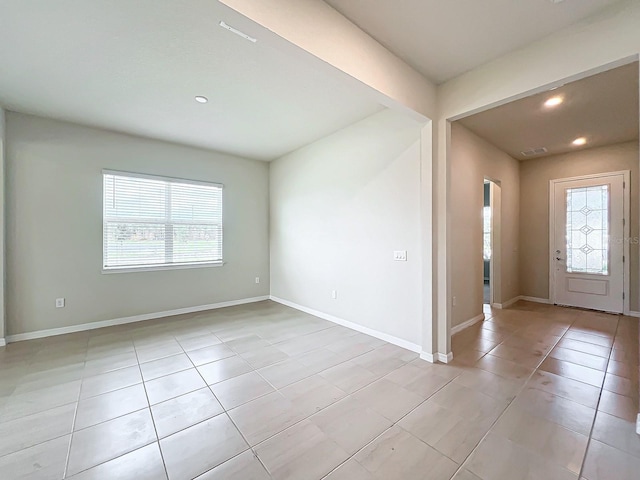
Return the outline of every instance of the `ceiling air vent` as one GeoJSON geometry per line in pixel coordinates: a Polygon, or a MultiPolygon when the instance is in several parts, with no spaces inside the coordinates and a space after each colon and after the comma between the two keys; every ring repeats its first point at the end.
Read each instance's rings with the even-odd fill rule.
{"type": "Polygon", "coordinates": [[[537,147],[539,148],[535,148],[520,152],[523,157],[531,157],[547,153],[547,148],[543,147],[537,147]]]}

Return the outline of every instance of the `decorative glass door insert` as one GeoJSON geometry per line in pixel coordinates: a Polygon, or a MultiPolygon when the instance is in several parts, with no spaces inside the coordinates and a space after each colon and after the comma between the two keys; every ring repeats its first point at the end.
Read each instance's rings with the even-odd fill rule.
{"type": "Polygon", "coordinates": [[[600,275],[609,275],[609,266],[610,248],[609,229],[610,207],[609,196],[610,186],[607,184],[577,188],[566,188],[566,273],[586,273],[600,275]]]}

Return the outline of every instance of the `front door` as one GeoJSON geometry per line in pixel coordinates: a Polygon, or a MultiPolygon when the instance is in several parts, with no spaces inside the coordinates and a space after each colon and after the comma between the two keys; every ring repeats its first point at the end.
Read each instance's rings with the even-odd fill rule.
{"type": "Polygon", "coordinates": [[[623,313],[624,271],[624,173],[612,173],[578,179],[553,180],[553,217],[550,246],[554,300],[555,304],[580,307],[618,313],[623,313]]]}

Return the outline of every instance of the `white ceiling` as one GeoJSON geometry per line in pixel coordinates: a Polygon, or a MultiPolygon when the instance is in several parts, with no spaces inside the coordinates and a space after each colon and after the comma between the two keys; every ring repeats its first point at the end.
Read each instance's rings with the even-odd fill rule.
{"type": "Polygon", "coordinates": [[[548,153],[533,158],[572,151],[578,149],[570,142],[579,137],[587,137],[587,144],[583,148],[590,148],[624,142],[638,139],[639,127],[639,98],[638,62],[630,64],[570,83],[556,89],[521,99],[459,120],[466,127],[513,157],[520,160],[527,159],[519,152],[540,147],[548,148],[548,153]],[[553,108],[544,107],[545,100],[556,96],[564,98],[563,103],[553,108]]]}
{"type": "Polygon", "coordinates": [[[214,0],[55,0],[0,0],[0,105],[9,109],[208,148],[262,160],[271,160],[379,111],[382,106],[323,71],[317,71],[269,45],[267,32],[214,0]],[[260,39],[254,44],[223,29],[218,24],[222,20],[260,39]],[[204,105],[194,102],[194,95],[206,95],[210,101],[204,105]]]}
{"type": "Polygon", "coordinates": [[[619,0],[566,0],[556,3],[549,0],[324,0],[394,53],[435,83],[441,83],[581,20],[619,0]]]}

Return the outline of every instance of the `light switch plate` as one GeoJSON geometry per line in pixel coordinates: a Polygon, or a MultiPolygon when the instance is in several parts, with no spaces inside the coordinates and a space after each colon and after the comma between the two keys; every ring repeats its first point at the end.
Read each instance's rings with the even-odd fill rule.
{"type": "Polygon", "coordinates": [[[394,251],[394,260],[397,261],[407,261],[407,251],[394,251]]]}

